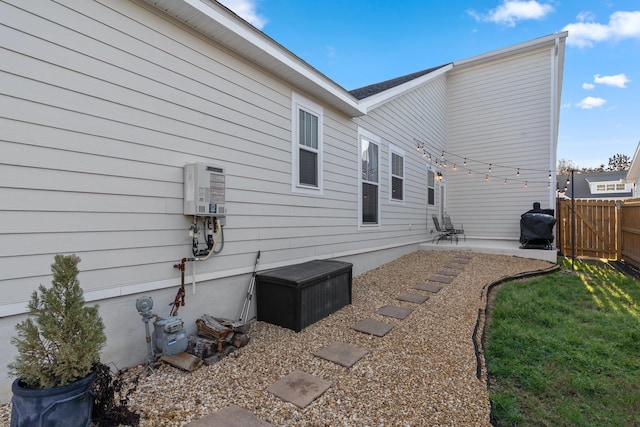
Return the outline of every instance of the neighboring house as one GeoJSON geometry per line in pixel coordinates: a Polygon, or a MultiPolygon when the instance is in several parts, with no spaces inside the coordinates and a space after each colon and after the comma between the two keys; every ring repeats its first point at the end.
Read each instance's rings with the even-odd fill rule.
{"type": "Polygon", "coordinates": [[[640,184],[640,141],[637,146],[629,168],[626,175],[625,180],[632,188],[632,198],[636,198],[640,197],[638,194],[638,188],[640,184]]]}
{"type": "Polygon", "coordinates": [[[558,175],[557,179],[558,185],[558,196],[569,199],[606,199],[611,200],[618,199],[622,200],[631,198],[633,185],[626,181],[627,171],[606,171],[604,172],[596,172],[582,173],[574,172],[574,182],[572,187],[571,182],[571,175],[558,175]]]}
{"type": "MultiPolygon", "coordinates": [[[[226,211],[223,249],[205,261],[186,263],[187,304],[179,310],[191,334],[195,320],[204,313],[235,319],[239,315],[257,252],[262,250],[261,270],[325,257],[352,261],[356,276],[413,250],[432,237],[431,215],[448,211],[456,222],[463,223],[468,238],[519,239],[519,216],[538,200],[545,207],[553,205],[555,185],[547,176],[555,166],[565,33],[551,35],[351,92],[347,91],[218,3],[202,0],[88,0],[82,1],[0,0],[0,120],[2,128],[0,166],[0,287],[0,332],[6,344],[15,333],[14,325],[25,317],[27,299],[39,284],[49,284],[54,253],[75,253],[81,257],[79,279],[89,302],[98,302],[109,340],[101,358],[122,367],[140,363],[146,355],[144,325],[134,306],[138,296],[151,295],[158,315],[167,316],[182,277],[174,265],[191,256],[193,216],[183,214],[184,165],[199,162],[215,165],[223,175],[226,211]]],[[[9,345],[0,357],[0,365],[6,366],[16,353],[9,345]]],[[[8,401],[11,379],[2,378],[0,398],[8,401]]]]}

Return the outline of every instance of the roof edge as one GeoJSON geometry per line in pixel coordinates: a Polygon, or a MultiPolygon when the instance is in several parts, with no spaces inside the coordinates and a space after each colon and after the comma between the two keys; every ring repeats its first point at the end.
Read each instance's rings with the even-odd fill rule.
{"type": "Polygon", "coordinates": [[[364,114],[356,99],[345,89],[283,46],[218,2],[206,0],[143,0],[162,12],[177,19],[210,39],[290,83],[300,90],[304,90],[337,109],[353,117],[359,116],[364,114]],[[241,39],[242,43],[237,42],[237,38],[241,39]]]}
{"type": "Polygon", "coordinates": [[[547,46],[554,47],[557,39],[566,39],[568,36],[568,31],[563,31],[565,32],[556,33],[534,39],[506,47],[468,58],[453,62],[454,69],[464,68],[480,64],[497,59],[515,54],[532,50],[547,46]]]}
{"type": "Polygon", "coordinates": [[[360,100],[360,105],[362,109],[366,114],[370,111],[375,109],[386,103],[391,101],[424,84],[446,73],[453,68],[453,64],[452,63],[441,66],[440,68],[409,81],[383,91],[360,100]]]}

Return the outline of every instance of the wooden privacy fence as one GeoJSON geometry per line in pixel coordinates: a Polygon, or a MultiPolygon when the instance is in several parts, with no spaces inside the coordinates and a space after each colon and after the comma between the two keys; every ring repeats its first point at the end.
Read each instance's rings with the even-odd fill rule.
{"type": "Polygon", "coordinates": [[[621,209],[621,223],[622,244],[621,251],[622,259],[640,268],[640,200],[628,200],[623,203],[621,209]]]}
{"type": "Polygon", "coordinates": [[[575,200],[575,227],[574,246],[572,246],[572,235],[571,231],[572,219],[571,212],[572,200],[558,199],[556,214],[557,221],[556,226],[556,244],[562,255],[571,256],[573,252],[576,257],[580,256],[610,259],[620,259],[621,246],[620,208],[621,202],[612,200],[575,200]]]}

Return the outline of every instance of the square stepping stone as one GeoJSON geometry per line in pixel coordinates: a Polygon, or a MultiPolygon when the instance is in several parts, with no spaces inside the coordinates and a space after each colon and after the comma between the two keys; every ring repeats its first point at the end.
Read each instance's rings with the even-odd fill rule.
{"type": "Polygon", "coordinates": [[[406,293],[395,296],[398,300],[421,304],[428,300],[429,298],[428,296],[416,293],[406,293]]]}
{"type": "Polygon", "coordinates": [[[444,265],[445,268],[456,270],[464,270],[465,266],[461,264],[457,263],[449,263],[444,265]]]}
{"type": "Polygon", "coordinates": [[[466,258],[454,258],[452,261],[459,264],[469,264],[471,260],[472,259],[466,258]]]}
{"type": "Polygon", "coordinates": [[[421,290],[433,293],[436,293],[441,290],[442,286],[441,285],[429,284],[420,283],[415,285],[414,288],[415,289],[421,290]]]}
{"type": "Polygon", "coordinates": [[[273,425],[260,419],[252,413],[236,405],[230,405],[221,409],[214,413],[197,420],[191,422],[185,425],[185,427],[273,427],[273,425]]]}
{"type": "Polygon", "coordinates": [[[398,319],[404,319],[411,314],[415,310],[399,306],[389,305],[385,305],[376,310],[376,313],[381,315],[398,319]]]}
{"type": "Polygon", "coordinates": [[[300,408],[304,408],[321,395],[331,386],[331,382],[304,372],[297,370],[279,380],[266,389],[267,391],[284,400],[294,404],[300,408]]]}
{"type": "Polygon", "coordinates": [[[333,362],[348,368],[354,365],[359,360],[370,352],[369,351],[347,343],[333,343],[313,354],[316,356],[333,362]]]}
{"type": "Polygon", "coordinates": [[[447,270],[439,270],[441,271],[437,271],[436,274],[443,276],[455,277],[459,275],[459,272],[455,271],[447,270]]]}
{"type": "Polygon", "coordinates": [[[447,284],[452,282],[454,278],[453,277],[434,275],[432,275],[427,278],[427,280],[440,283],[444,283],[447,284]]]}
{"type": "Polygon", "coordinates": [[[382,337],[388,333],[394,326],[383,322],[372,319],[364,319],[352,326],[354,330],[368,334],[377,336],[382,337]]]}

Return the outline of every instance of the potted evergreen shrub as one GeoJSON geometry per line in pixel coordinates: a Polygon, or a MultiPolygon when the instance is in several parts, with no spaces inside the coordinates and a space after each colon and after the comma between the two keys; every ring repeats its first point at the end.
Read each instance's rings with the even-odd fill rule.
{"type": "Polygon", "coordinates": [[[93,399],[91,387],[96,375],[95,368],[100,359],[100,352],[106,341],[103,322],[98,311],[98,306],[85,306],[84,296],[77,277],[80,258],[75,255],[56,255],[51,267],[53,274],[52,286],[48,289],[41,285],[32,295],[28,305],[29,317],[16,326],[17,336],[10,341],[17,347],[18,355],[14,362],[9,364],[9,374],[17,379],[12,384],[12,405],[11,426],[84,426],[90,426],[93,399]]]}

